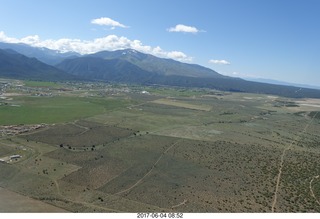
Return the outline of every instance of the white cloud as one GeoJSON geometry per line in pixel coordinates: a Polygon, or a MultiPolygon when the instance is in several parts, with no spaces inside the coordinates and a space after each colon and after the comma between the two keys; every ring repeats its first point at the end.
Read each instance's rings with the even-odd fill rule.
{"type": "Polygon", "coordinates": [[[215,60],[211,59],[213,60],[209,60],[209,63],[215,64],[226,65],[230,65],[231,63],[225,60],[215,60]]]}
{"type": "Polygon", "coordinates": [[[6,34],[2,31],[0,31],[0,42],[13,43],[19,43],[19,40],[14,38],[11,38],[5,35],[6,34]]]}
{"type": "Polygon", "coordinates": [[[21,39],[21,43],[30,44],[28,45],[37,44],[40,40],[40,39],[38,35],[33,35],[35,36],[28,36],[21,39]]]}
{"type": "Polygon", "coordinates": [[[119,27],[126,28],[128,27],[122,24],[117,21],[111,19],[111,18],[106,17],[102,17],[100,18],[99,18],[91,20],[91,23],[94,24],[100,25],[103,26],[111,26],[112,29],[116,28],[114,27],[119,27]]]}
{"type": "Polygon", "coordinates": [[[29,36],[19,39],[6,36],[4,32],[0,30],[0,42],[13,43],[24,43],[34,47],[43,47],[62,52],[76,52],[82,54],[90,54],[105,50],[111,51],[123,49],[134,49],[141,52],[154,55],[159,57],[175,59],[175,60],[183,62],[192,62],[193,58],[188,56],[182,52],[178,51],[166,51],[162,50],[159,46],[155,47],[145,45],[139,40],[131,40],[125,37],[121,36],[112,35],[108,35],[104,37],[91,40],[87,40],[73,39],[64,38],[56,40],[49,39],[45,40],[41,40],[39,35],[29,36]]]}
{"type": "Polygon", "coordinates": [[[182,60],[190,62],[192,61],[192,57],[188,57],[187,55],[182,52],[178,51],[171,51],[173,52],[168,52],[167,55],[169,58],[178,60],[182,60]]]}
{"type": "Polygon", "coordinates": [[[172,32],[177,32],[192,33],[198,33],[199,31],[196,27],[183,25],[184,24],[179,24],[174,27],[170,27],[172,28],[167,29],[167,31],[172,32]]]}

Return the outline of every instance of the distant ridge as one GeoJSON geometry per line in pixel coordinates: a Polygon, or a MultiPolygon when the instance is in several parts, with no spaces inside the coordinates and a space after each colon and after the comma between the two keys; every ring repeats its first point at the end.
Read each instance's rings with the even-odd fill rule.
{"type": "Polygon", "coordinates": [[[320,90],[320,86],[316,86],[304,84],[300,84],[287,82],[276,80],[260,78],[242,78],[248,81],[251,81],[265,83],[278,85],[291,86],[300,87],[305,88],[316,89],[320,90]]]}

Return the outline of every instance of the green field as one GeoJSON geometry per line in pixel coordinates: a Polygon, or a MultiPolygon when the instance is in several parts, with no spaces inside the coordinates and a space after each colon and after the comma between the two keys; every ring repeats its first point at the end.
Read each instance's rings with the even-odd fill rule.
{"type": "Polygon", "coordinates": [[[76,120],[77,119],[85,118],[106,112],[127,105],[126,101],[114,99],[107,99],[84,97],[70,97],[66,96],[44,97],[34,97],[16,96],[12,102],[11,100],[11,105],[1,106],[0,109],[0,125],[27,124],[52,123],[58,123],[76,120]]]}
{"type": "Polygon", "coordinates": [[[24,87],[12,85],[9,90],[11,95],[4,96],[0,106],[0,125],[31,124],[47,123],[39,129],[27,131],[17,135],[9,135],[3,132],[0,141],[0,159],[19,153],[22,157],[8,163],[0,162],[0,186],[24,196],[73,212],[270,212],[320,212],[320,139],[319,100],[293,99],[264,95],[240,93],[225,93],[212,90],[194,90],[159,87],[143,87],[103,84],[99,83],[59,84],[63,89],[56,89],[53,83],[35,82],[24,82],[24,87]],[[51,96],[33,96],[40,91],[51,96]],[[27,90],[32,92],[24,94],[21,89],[27,90]],[[146,90],[149,94],[141,93],[146,90]]]}

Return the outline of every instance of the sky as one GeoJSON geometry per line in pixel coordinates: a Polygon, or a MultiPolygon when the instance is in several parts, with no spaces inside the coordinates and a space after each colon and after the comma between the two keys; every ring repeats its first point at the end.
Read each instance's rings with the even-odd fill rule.
{"type": "Polygon", "coordinates": [[[202,65],[228,76],[272,79],[294,83],[320,86],[320,0],[314,0],[157,0],[7,0],[0,0],[0,42],[25,43],[34,46],[59,50],[63,52],[74,51],[84,54],[94,53],[103,50],[115,50],[129,48],[161,57],[174,59],[183,62],[202,65]]]}

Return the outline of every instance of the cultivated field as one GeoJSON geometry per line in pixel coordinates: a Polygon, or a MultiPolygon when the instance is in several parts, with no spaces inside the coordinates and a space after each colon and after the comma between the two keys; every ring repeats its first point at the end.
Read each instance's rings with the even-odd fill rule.
{"type": "MultiPolygon", "coordinates": [[[[9,162],[0,162],[0,186],[25,197],[32,202],[36,200],[57,208],[44,208],[48,212],[62,211],[81,212],[320,212],[320,206],[320,113],[318,100],[293,99],[257,94],[233,93],[201,89],[188,89],[147,87],[101,84],[64,84],[37,82],[28,82],[23,86],[14,87],[16,82],[6,91],[17,95],[0,99],[0,123],[8,129],[8,125],[43,124],[40,128],[17,134],[4,134],[0,140],[0,158],[9,157],[9,162]],[[18,154],[22,157],[10,160],[10,156],[18,154]],[[39,96],[32,96],[36,93],[43,93],[39,96]]],[[[20,208],[25,212],[43,211],[43,209],[20,208]]],[[[9,204],[1,208],[0,212],[8,212],[12,209],[9,204]]],[[[7,202],[15,200],[14,196],[7,202]]]]}

